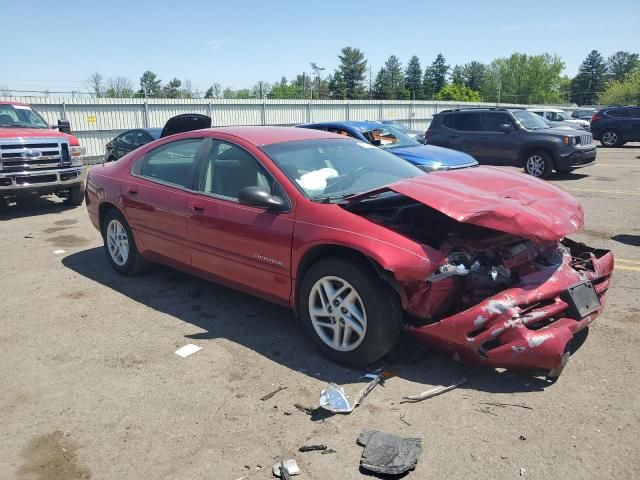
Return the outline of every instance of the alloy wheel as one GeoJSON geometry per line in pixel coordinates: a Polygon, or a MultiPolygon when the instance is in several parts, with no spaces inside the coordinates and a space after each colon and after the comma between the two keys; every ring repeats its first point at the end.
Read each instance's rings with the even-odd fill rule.
{"type": "Polygon", "coordinates": [[[545,167],[545,162],[541,155],[536,154],[528,156],[526,163],[527,173],[535,177],[539,177],[543,174],[545,167]]]}
{"type": "Polygon", "coordinates": [[[309,295],[309,312],[312,325],[319,338],[332,349],[343,352],[351,351],[355,349],[361,344],[365,337],[367,329],[367,316],[363,301],[354,287],[345,280],[336,276],[324,276],[317,281],[312,288],[309,295]]]}
{"type": "Polygon", "coordinates": [[[108,251],[113,261],[119,266],[124,266],[129,258],[129,243],[127,233],[120,221],[116,219],[112,219],[107,226],[106,238],[108,251]]]}
{"type": "Polygon", "coordinates": [[[613,146],[617,144],[618,140],[618,136],[616,132],[612,131],[607,131],[602,135],[602,139],[601,140],[603,144],[609,146],[613,146]]]}

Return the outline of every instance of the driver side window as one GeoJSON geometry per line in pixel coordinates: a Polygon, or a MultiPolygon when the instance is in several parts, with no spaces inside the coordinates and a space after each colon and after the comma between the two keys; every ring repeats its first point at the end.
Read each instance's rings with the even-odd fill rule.
{"type": "Polygon", "coordinates": [[[200,190],[204,193],[237,200],[239,191],[248,186],[256,186],[262,188],[271,194],[279,194],[279,188],[267,171],[253,156],[243,149],[227,142],[215,141],[204,164],[203,174],[200,183],[200,190]]]}

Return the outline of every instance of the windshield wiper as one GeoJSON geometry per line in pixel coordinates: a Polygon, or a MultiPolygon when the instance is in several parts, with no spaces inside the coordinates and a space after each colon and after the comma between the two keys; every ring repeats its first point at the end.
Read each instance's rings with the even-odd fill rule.
{"type": "Polygon", "coordinates": [[[336,195],[318,196],[313,200],[318,202],[327,204],[340,202],[352,197],[358,195],[358,193],[348,193],[350,194],[336,195]]]}

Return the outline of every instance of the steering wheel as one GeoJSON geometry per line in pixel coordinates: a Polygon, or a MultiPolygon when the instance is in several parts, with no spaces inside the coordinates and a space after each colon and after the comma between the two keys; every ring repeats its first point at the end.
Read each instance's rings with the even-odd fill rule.
{"type": "Polygon", "coordinates": [[[337,187],[340,187],[348,181],[351,182],[343,186],[346,187],[352,185],[355,180],[357,175],[370,168],[366,166],[361,166],[352,171],[334,178],[332,182],[327,184],[324,193],[331,193],[341,190],[337,187]]]}

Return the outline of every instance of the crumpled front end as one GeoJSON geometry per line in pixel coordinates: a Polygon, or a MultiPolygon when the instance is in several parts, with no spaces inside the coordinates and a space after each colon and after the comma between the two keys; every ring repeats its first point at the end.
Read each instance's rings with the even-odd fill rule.
{"type": "Polygon", "coordinates": [[[510,267],[505,267],[503,258],[500,266],[484,267],[476,262],[475,269],[483,274],[474,280],[468,279],[474,267],[460,261],[457,273],[446,265],[433,275],[422,290],[405,290],[405,308],[412,314],[425,318],[423,325],[411,325],[410,331],[421,340],[443,348],[465,362],[478,363],[489,366],[515,369],[552,371],[561,367],[573,336],[592,322],[603,311],[614,263],[612,252],[606,250],[594,249],[568,239],[554,245],[530,245],[531,250],[528,254],[523,246],[517,254],[522,256],[510,267]],[[508,286],[510,277],[513,283],[498,293],[494,292],[502,283],[508,286]],[[478,300],[487,289],[493,288],[494,294],[478,300]],[[460,299],[468,307],[459,311],[460,299]],[[438,311],[447,312],[446,316],[438,317],[438,311]],[[571,291],[576,285],[586,285],[571,291]],[[442,289],[439,283],[450,288],[442,289]],[[452,310],[458,312],[448,316],[452,310]]]}

